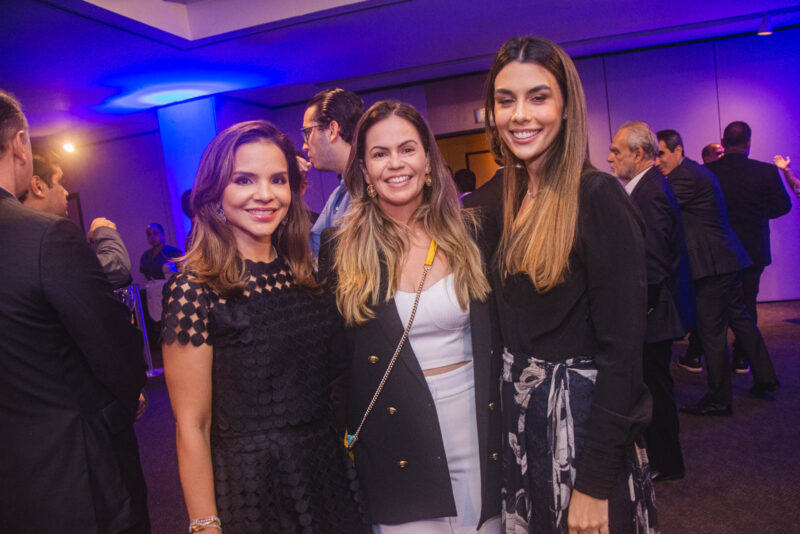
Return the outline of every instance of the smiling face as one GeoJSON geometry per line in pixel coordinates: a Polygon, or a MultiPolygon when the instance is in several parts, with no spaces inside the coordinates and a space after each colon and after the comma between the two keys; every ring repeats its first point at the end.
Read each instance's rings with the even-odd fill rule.
{"type": "Polygon", "coordinates": [[[221,203],[228,224],[233,231],[239,251],[246,259],[260,260],[271,255],[271,237],[280,223],[286,216],[292,197],[290,186],[287,162],[283,153],[275,144],[265,141],[257,141],[238,146],[234,156],[234,167],[230,183],[224,188],[221,203]]]}
{"type": "Polygon", "coordinates": [[[541,158],[557,137],[561,129],[564,104],[561,90],[554,76],[547,70],[536,63],[512,61],[500,70],[494,81],[494,105],[493,109],[496,127],[500,137],[513,154],[525,163],[529,170],[535,172],[541,162],[541,158]]]}
{"type": "Polygon", "coordinates": [[[366,133],[365,141],[364,168],[365,180],[375,188],[379,205],[384,212],[395,220],[406,222],[414,211],[422,202],[425,176],[430,170],[428,159],[419,133],[412,123],[394,114],[375,123],[366,133]]]}
{"type": "Polygon", "coordinates": [[[656,160],[656,165],[661,172],[665,175],[669,175],[681,162],[683,158],[683,147],[679,145],[675,147],[675,151],[670,151],[664,140],[659,140],[658,153],[656,160]]]}
{"type": "Polygon", "coordinates": [[[35,174],[32,183],[37,183],[41,196],[41,202],[35,208],[62,217],[66,217],[68,213],[68,192],[61,183],[63,176],[63,171],[59,166],[54,165],[52,171],[51,181],[53,185],[49,185],[35,174]]]}
{"type": "Polygon", "coordinates": [[[67,216],[68,212],[68,192],[61,183],[63,176],[63,172],[60,167],[56,166],[52,181],[53,185],[47,192],[47,198],[48,202],[51,207],[51,212],[61,216],[67,216]]]}

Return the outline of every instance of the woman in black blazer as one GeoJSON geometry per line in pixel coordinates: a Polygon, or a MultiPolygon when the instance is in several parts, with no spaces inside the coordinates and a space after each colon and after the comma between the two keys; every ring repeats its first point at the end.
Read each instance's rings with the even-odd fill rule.
{"type": "Polygon", "coordinates": [[[503,159],[502,232],[492,281],[504,346],[502,384],[504,429],[503,519],[506,532],[569,534],[651,534],[658,531],[649,466],[639,438],[650,417],[650,397],[642,378],[642,353],[646,322],[646,287],[643,227],[624,191],[614,178],[593,168],[588,158],[587,113],[581,82],[572,60],[556,43],[535,37],[514,37],[497,52],[487,83],[486,123],[490,144],[503,159]]]}
{"type": "MultiPolygon", "coordinates": [[[[360,120],[344,179],[353,200],[342,226],[325,232],[319,258],[320,274],[332,281],[339,310],[345,321],[350,374],[347,396],[347,428],[356,466],[365,494],[375,533],[500,532],[500,418],[498,385],[501,347],[484,270],[486,262],[470,234],[477,233],[477,220],[460,212],[456,189],[427,124],[411,105],[388,100],[373,105],[360,120]],[[409,320],[413,320],[407,339],[397,351],[409,320]]],[[[491,232],[484,229],[478,239],[491,240],[491,232]]]]}

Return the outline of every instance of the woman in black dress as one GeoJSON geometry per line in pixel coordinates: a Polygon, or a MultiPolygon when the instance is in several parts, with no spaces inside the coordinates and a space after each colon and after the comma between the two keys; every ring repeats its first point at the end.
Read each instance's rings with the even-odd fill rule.
{"type": "Polygon", "coordinates": [[[622,188],[614,178],[593,168],[588,160],[586,107],[583,92],[574,64],[560,47],[544,39],[516,37],[506,42],[497,54],[490,72],[485,107],[488,133],[492,146],[505,163],[502,208],[503,229],[497,253],[497,271],[492,280],[505,347],[502,392],[505,442],[503,504],[506,533],[649,533],[657,531],[654,500],[645,453],[638,439],[649,418],[650,398],[642,379],[642,351],[645,322],[645,293],[643,229],[622,188]]]}
{"type": "Polygon", "coordinates": [[[232,126],[218,135],[204,152],[192,194],[192,206],[196,214],[193,242],[180,271],[165,286],[163,348],[166,380],[177,425],[177,448],[181,481],[193,531],[221,528],[230,533],[353,533],[363,529],[354,492],[358,488],[332,422],[327,391],[332,371],[329,359],[340,326],[332,297],[322,293],[314,277],[308,240],[309,218],[299,192],[302,180],[289,138],[265,121],[251,121],[232,126]]]}

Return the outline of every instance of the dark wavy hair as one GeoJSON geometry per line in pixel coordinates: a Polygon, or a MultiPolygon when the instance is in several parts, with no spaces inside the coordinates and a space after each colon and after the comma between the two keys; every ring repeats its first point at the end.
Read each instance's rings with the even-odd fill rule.
{"type": "Polygon", "coordinates": [[[362,98],[350,91],[339,88],[331,88],[316,94],[306,105],[306,109],[316,106],[315,120],[321,124],[327,125],[334,121],[338,123],[340,135],[347,144],[352,143],[357,124],[364,111],[364,104],[362,98]]]}
{"type": "Polygon", "coordinates": [[[191,195],[191,207],[195,215],[193,229],[190,237],[191,247],[184,259],[182,268],[194,280],[208,285],[221,294],[226,296],[241,293],[245,286],[244,263],[239,254],[234,234],[220,213],[220,209],[223,192],[230,182],[234,169],[235,152],[242,145],[260,141],[272,143],[280,149],[286,159],[292,198],[285,220],[271,236],[271,241],[277,252],[290,266],[294,280],[300,286],[314,290],[319,287],[315,279],[309,241],[310,221],[307,208],[300,193],[302,178],[295,155],[297,151],[287,136],[268,121],[254,120],[236,124],[219,133],[206,149],[202,157],[191,195]]]}

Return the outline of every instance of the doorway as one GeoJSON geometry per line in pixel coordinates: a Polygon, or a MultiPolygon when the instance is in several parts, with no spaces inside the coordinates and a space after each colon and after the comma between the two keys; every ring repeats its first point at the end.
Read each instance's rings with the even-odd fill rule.
{"type": "Polygon", "coordinates": [[[476,174],[476,188],[481,186],[492,178],[499,167],[492,156],[483,129],[471,132],[451,134],[437,138],[437,143],[443,157],[454,173],[461,169],[467,168],[476,174]]]}

